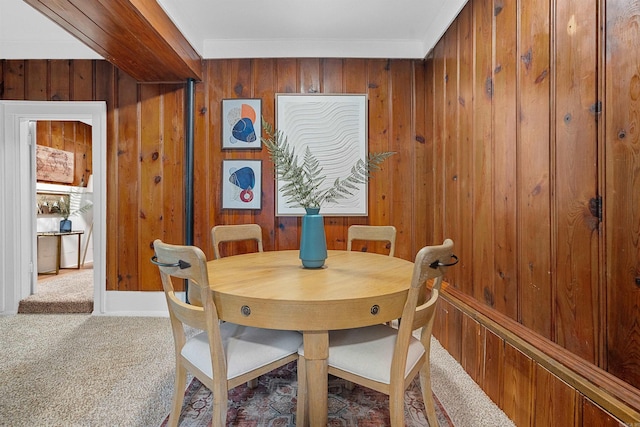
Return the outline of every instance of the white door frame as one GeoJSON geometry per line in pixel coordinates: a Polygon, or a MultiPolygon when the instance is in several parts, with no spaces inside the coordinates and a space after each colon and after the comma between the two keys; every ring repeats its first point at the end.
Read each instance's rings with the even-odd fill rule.
{"type": "Polygon", "coordinates": [[[0,211],[0,315],[16,315],[20,300],[30,295],[34,280],[38,280],[35,269],[36,235],[33,214],[35,199],[35,180],[32,180],[35,147],[30,145],[27,138],[28,122],[33,120],[84,121],[92,125],[94,196],[94,314],[105,314],[106,271],[106,103],[102,101],[94,102],[0,101],[0,186],[0,200],[4,204],[0,211]]]}

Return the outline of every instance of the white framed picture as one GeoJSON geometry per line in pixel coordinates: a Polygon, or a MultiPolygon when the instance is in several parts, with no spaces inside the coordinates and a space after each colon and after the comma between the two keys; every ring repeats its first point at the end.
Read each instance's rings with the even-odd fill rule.
{"type": "Polygon", "coordinates": [[[222,165],[222,209],[261,209],[262,171],[262,160],[223,160],[222,165]]]}
{"type": "Polygon", "coordinates": [[[222,99],[222,149],[261,149],[261,99],[222,99]]]}
{"type": "MultiPolygon", "coordinates": [[[[368,135],[367,131],[368,101],[366,94],[276,94],[276,128],[286,136],[288,143],[293,149],[301,162],[307,147],[318,160],[326,177],[323,184],[327,188],[331,187],[336,178],[343,178],[349,175],[351,169],[359,159],[366,160],[368,153],[368,135]]],[[[361,184],[352,196],[322,206],[320,213],[326,216],[366,216],[368,212],[368,184],[361,184]]],[[[287,203],[280,190],[281,186],[276,177],[276,216],[301,216],[305,214],[304,208],[291,206],[287,203]]]]}

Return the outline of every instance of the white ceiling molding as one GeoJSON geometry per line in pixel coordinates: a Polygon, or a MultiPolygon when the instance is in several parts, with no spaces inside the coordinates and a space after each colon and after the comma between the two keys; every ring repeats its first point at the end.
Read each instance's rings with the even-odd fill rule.
{"type": "Polygon", "coordinates": [[[204,45],[203,58],[280,58],[284,57],[305,58],[399,58],[423,58],[423,44],[415,40],[400,41],[390,40],[285,40],[261,40],[205,40],[204,45]]]}

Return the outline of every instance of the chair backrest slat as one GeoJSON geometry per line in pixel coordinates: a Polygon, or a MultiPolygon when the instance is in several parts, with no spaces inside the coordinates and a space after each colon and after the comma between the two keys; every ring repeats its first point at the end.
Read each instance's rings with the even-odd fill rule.
{"type": "Polygon", "coordinates": [[[359,225],[353,225],[348,228],[347,247],[348,252],[352,250],[352,244],[353,240],[373,241],[390,242],[389,252],[389,256],[394,256],[395,252],[396,230],[395,226],[381,226],[359,225]]]}
{"type": "Polygon", "coordinates": [[[252,240],[256,241],[258,251],[263,253],[262,228],[257,224],[240,224],[238,225],[222,225],[214,226],[211,230],[212,243],[214,250],[214,258],[217,259],[221,258],[219,244],[222,242],[233,242],[245,240],[252,240]]]}

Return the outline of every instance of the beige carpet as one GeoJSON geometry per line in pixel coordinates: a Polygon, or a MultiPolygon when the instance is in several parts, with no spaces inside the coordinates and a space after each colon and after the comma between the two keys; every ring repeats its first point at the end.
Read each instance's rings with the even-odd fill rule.
{"type": "MultiPolygon", "coordinates": [[[[0,318],[0,425],[13,427],[34,426],[159,426],[168,414],[172,392],[174,369],[173,342],[168,318],[91,316],[78,314],[60,315],[19,314],[0,318]]],[[[513,426],[512,422],[487,397],[437,341],[433,339],[432,352],[432,388],[456,426],[513,426]]]]}
{"type": "Polygon", "coordinates": [[[81,269],[76,271],[38,281],[36,293],[20,301],[18,311],[18,313],[90,313],[93,311],[93,269],[81,269]]]}

